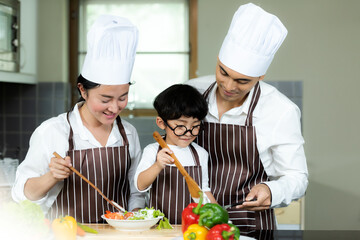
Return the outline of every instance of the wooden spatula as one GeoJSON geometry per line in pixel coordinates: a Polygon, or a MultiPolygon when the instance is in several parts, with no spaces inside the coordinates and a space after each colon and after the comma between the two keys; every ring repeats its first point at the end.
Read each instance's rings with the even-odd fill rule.
{"type": "MultiPolygon", "coordinates": [[[[200,198],[200,196],[199,192],[201,191],[200,188],[193,178],[190,176],[179,161],[174,154],[169,155],[174,159],[174,163],[180,172],[184,177],[188,187],[190,193],[193,198],[200,198]]],[[[154,139],[159,143],[162,148],[169,148],[168,146],[161,136],[156,130],[153,134],[154,139]]]]}
{"type": "MultiPolygon", "coordinates": [[[[74,168],[71,165],[70,170],[71,170],[80,177],[92,187],[110,204],[119,211],[123,212],[127,211],[113,200],[109,200],[97,187],[84,176],[74,168]]],[[[57,152],[54,152],[53,154],[55,157],[63,159],[57,152]]]]}

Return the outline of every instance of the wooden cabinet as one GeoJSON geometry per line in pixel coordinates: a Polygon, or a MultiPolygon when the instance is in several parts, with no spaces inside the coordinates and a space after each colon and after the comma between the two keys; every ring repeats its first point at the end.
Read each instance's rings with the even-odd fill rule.
{"type": "Polygon", "coordinates": [[[289,206],[282,208],[276,208],[275,211],[276,218],[279,225],[279,229],[290,229],[303,230],[304,224],[303,220],[304,220],[303,207],[305,202],[304,197],[300,199],[292,202],[289,206]]]}

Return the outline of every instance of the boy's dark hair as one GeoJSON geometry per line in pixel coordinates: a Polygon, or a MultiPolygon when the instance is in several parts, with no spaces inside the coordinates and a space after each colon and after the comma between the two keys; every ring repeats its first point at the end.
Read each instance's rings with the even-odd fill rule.
{"type": "Polygon", "coordinates": [[[170,120],[177,119],[183,116],[196,118],[200,120],[203,120],[207,114],[208,110],[208,106],[206,101],[202,95],[193,87],[189,85],[183,84],[176,84],[169,87],[160,93],[155,99],[153,104],[159,116],[165,121],[170,120]]]}

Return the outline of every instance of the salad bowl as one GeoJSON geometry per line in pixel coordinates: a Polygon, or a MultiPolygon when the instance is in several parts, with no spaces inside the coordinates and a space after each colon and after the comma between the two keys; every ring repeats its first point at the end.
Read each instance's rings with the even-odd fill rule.
{"type": "Polygon", "coordinates": [[[161,219],[164,217],[162,216],[158,216],[160,217],[150,219],[134,220],[125,220],[111,219],[107,218],[103,215],[102,214],[102,218],[111,226],[121,231],[143,231],[148,230],[153,226],[161,219]]]}
{"type": "Polygon", "coordinates": [[[141,209],[137,212],[134,212],[132,216],[126,219],[115,219],[106,217],[110,215],[105,214],[101,216],[109,225],[120,231],[144,231],[148,230],[156,224],[164,217],[164,214],[159,211],[160,210],[146,209],[141,209]]]}

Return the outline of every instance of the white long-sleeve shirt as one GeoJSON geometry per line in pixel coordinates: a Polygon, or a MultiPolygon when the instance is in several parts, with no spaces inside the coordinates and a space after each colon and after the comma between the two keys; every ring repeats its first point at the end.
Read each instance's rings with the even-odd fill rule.
{"type": "MultiPolygon", "coordinates": [[[[40,125],[34,132],[31,137],[30,142],[29,149],[24,160],[17,169],[16,178],[12,191],[12,196],[15,201],[21,201],[26,199],[24,192],[24,186],[29,178],[40,177],[49,171],[49,164],[54,151],[64,157],[69,147],[68,141],[70,129],[65,113],[47,120],[40,125]]],[[[145,198],[144,194],[137,191],[133,183],[133,178],[139,161],[141,157],[141,147],[136,129],[128,122],[122,120],[123,125],[129,142],[129,149],[131,161],[131,166],[128,173],[128,178],[130,185],[130,189],[131,195],[129,201],[129,210],[136,208],[143,208],[145,205],[145,198]]],[[[78,108],[81,103],[78,103],[70,114],[69,118],[73,131],[74,149],[79,150],[91,148],[98,148],[102,146],[95,138],[87,128],[83,125],[78,108]]],[[[59,181],[44,197],[34,202],[40,205],[45,214],[48,211],[56,199],[63,186],[63,181],[59,181]]],[[[119,131],[116,120],[114,121],[113,127],[105,147],[111,147],[123,145],[123,140],[119,131]]]]}
{"type": "MultiPolygon", "coordinates": [[[[270,188],[272,195],[272,202],[271,207],[280,207],[287,206],[293,200],[301,198],[305,193],[308,183],[308,173],[305,154],[303,146],[304,142],[301,132],[301,125],[300,121],[301,113],[297,106],[275,88],[260,80],[261,95],[253,114],[253,124],[255,128],[257,136],[257,145],[260,157],[265,170],[271,181],[265,182],[270,188]]],[[[240,106],[232,109],[223,114],[220,120],[216,102],[216,91],[217,85],[215,85],[209,95],[208,101],[209,107],[209,112],[205,119],[208,122],[244,125],[253,93],[253,88],[245,102],[240,106]]],[[[192,85],[202,93],[215,81],[215,76],[213,75],[190,80],[186,84],[192,85]]]]}
{"type": "MultiPolygon", "coordinates": [[[[147,169],[153,165],[156,161],[159,145],[158,143],[152,143],[145,147],[143,153],[142,157],[135,174],[134,179],[134,183],[138,191],[137,185],[137,181],[139,174],[147,169]]],[[[205,192],[210,191],[209,185],[208,172],[208,154],[206,150],[195,143],[192,143],[192,145],[195,149],[199,157],[199,161],[201,166],[202,174],[202,190],[205,192]]],[[[181,164],[184,166],[195,166],[194,159],[189,146],[184,148],[178,146],[172,145],[168,145],[181,164]]],[[[143,190],[142,193],[147,191],[151,188],[151,184],[148,188],[143,190]]],[[[175,166],[175,164],[171,164],[168,166],[175,166]]]]}

